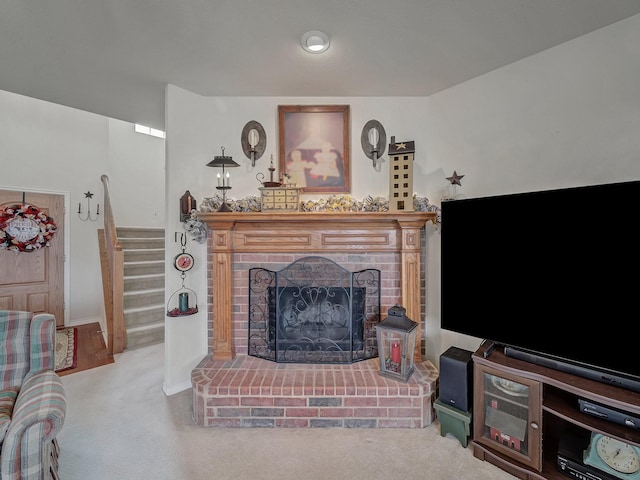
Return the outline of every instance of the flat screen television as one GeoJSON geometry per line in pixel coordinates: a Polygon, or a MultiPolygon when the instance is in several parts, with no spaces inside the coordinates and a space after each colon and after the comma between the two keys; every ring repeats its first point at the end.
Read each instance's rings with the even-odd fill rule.
{"type": "Polygon", "coordinates": [[[625,182],[446,201],[441,204],[441,328],[479,338],[504,346],[508,355],[640,392],[640,362],[636,357],[640,349],[637,331],[640,305],[640,237],[638,233],[640,213],[640,181],[625,182]]]}

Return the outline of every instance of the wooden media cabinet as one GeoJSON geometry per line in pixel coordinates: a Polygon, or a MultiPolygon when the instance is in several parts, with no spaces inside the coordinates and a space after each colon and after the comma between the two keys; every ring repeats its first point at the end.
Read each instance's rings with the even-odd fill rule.
{"type": "Polygon", "coordinates": [[[579,399],[587,400],[616,410],[625,412],[634,417],[640,417],[640,393],[624,389],[506,356],[502,348],[496,348],[487,358],[483,357],[487,347],[483,345],[471,356],[474,363],[474,391],[473,450],[476,457],[494,464],[518,478],[526,480],[559,480],[573,477],[558,468],[557,453],[561,438],[572,431],[600,433],[634,446],[640,446],[640,430],[591,415],[580,411],[579,399]]]}

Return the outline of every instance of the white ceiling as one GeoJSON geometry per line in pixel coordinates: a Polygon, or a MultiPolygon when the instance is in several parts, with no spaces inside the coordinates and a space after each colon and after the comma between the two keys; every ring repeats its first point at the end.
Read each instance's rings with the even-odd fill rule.
{"type": "Polygon", "coordinates": [[[426,96],[639,13],[640,0],[204,0],[0,0],[0,89],[164,130],[164,89],[168,83],[205,96],[285,96],[289,97],[426,96]],[[308,30],[324,30],[332,39],[328,52],[311,56],[300,48],[300,37],[308,30]]]}

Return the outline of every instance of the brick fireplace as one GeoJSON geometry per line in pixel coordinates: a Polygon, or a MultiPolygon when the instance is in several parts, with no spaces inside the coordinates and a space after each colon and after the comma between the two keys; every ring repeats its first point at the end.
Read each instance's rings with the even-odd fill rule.
{"type": "Polygon", "coordinates": [[[295,427],[340,426],[347,427],[397,427],[420,428],[431,423],[438,372],[429,361],[423,361],[422,328],[424,293],[421,270],[424,244],[421,232],[427,221],[436,221],[434,212],[280,212],[266,213],[214,212],[197,214],[208,226],[208,267],[209,289],[207,304],[209,353],[192,372],[194,418],[198,424],[208,426],[250,426],[295,427]],[[389,308],[398,303],[406,309],[408,317],[419,322],[418,344],[414,353],[416,370],[407,384],[378,375],[378,357],[349,365],[276,364],[267,360],[248,356],[249,270],[258,267],[276,271],[308,255],[320,255],[351,271],[374,268],[381,271],[381,320],[389,308]]]}

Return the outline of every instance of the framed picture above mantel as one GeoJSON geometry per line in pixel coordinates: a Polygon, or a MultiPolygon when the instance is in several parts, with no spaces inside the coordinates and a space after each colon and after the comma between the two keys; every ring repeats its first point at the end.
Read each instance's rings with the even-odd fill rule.
{"type": "Polygon", "coordinates": [[[278,110],[279,142],[279,173],[288,175],[288,182],[296,184],[305,193],[350,193],[350,105],[279,105],[278,110]]]}

